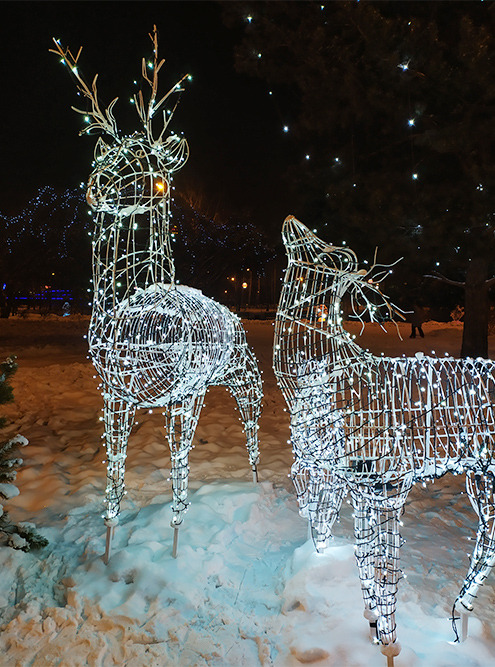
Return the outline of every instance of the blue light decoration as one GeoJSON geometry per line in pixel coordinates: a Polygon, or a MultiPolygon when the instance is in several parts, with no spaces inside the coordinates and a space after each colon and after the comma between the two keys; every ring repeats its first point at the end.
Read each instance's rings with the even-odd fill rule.
{"type": "Polygon", "coordinates": [[[159,59],[156,25],[150,37],[153,44],[153,61],[142,61],[142,77],[151,90],[147,103],[141,91],[132,98],[141,122],[141,130],[129,136],[121,136],[113,112],[115,98],[105,110],[99,106],[95,77],[90,88],[81,77],[78,70],[79,51],[76,58],[56,40],[54,51],[74,75],[78,90],[91,103],[91,111],[74,109],[85,116],[87,122],[80,133],[104,132],[113,140],[109,145],[100,138],[96,144],[93,168],[87,187],[87,201],[96,214],[93,238],[93,305],[88,337],[90,357],[102,381],[107,462],[106,512],[107,540],[104,560],[108,562],[114,530],[125,493],[124,476],[127,444],[137,408],[162,408],[171,455],[172,505],[174,535],[173,556],[177,554],[178,530],[187,507],[188,457],[206,391],[212,385],[226,386],[235,398],[246,433],[249,458],[256,481],[259,455],[258,440],[258,420],[261,413],[262,383],[256,359],[248,347],[241,321],[224,306],[204,296],[200,290],[177,284],[171,247],[170,210],[172,174],[184,166],[189,151],[186,139],[175,133],[166,134],[188,75],[172,86],[164,96],[158,99],[158,74],[165,61],[159,59]],[[153,123],[158,118],[161,124],[157,135],[153,123]]]}
{"type": "Polygon", "coordinates": [[[467,631],[467,612],[471,612],[476,594],[495,562],[494,435],[495,362],[491,360],[428,357],[419,352],[413,358],[378,357],[360,347],[342,325],[342,298],[350,299],[351,316],[361,321],[376,321],[380,310],[391,320],[399,313],[382,292],[379,285],[392,269],[374,264],[369,269],[359,269],[356,255],[351,249],[327,244],[291,215],[285,221],[282,234],[288,258],[275,324],[273,368],[291,415],[291,439],[295,459],[291,471],[302,515],[308,518],[317,551],[327,546],[344,497],[349,493],[354,511],[355,551],[367,619],[376,631],[376,639],[391,665],[399,650],[395,618],[398,583],[401,576],[399,565],[401,515],[410,489],[418,481],[431,481],[449,472],[466,475],[466,490],[478,518],[476,540],[468,572],[452,609],[454,630],[456,605],[463,616],[463,636],[467,631]]]}
{"type": "Polygon", "coordinates": [[[25,244],[31,236],[45,252],[56,238],[53,250],[57,253],[57,257],[66,258],[70,252],[71,236],[75,229],[89,231],[89,226],[85,220],[81,220],[82,216],[81,211],[84,199],[79,188],[66,189],[62,192],[58,192],[51,186],[47,185],[40,188],[20,213],[13,215],[0,214],[0,219],[4,227],[6,244],[9,252],[15,252],[19,244],[25,244]],[[59,223],[63,217],[63,225],[59,223]]]}

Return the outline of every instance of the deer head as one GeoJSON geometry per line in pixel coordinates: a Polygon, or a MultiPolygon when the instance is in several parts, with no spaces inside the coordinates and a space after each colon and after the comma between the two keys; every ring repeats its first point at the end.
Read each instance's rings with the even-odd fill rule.
{"type": "Polygon", "coordinates": [[[363,322],[367,313],[371,321],[377,321],[378,312],[385,312],[388,319],[393,320],[395,315],[405,319],[399,309],[390,302],[380,289],[380,284],[390,272],[395,263],[388,266],[379,265],[375,260],[369,269],[358,269],[357,255],[349,248],[339,247],[326,243],[320,239],[302,223],[293,216],[289,216],[284,222],[282,236],[290,266],[298,267],[296,280],[301,281],[296,298],[295,305],[301,310],[317,307],[317,314],[329,300],[339,303],[345,292],[350,295],[351,316],[363,322]]]}
{"type": "Polygon", "coordinates": [[[94,169],[89,179],[86,197],[89,205],[95,210],[111,213],[120,217],[125,217],[131,214],[144,213],[164,204],[170,195],[170,173],[179,168],[186,158],[184,154],[185,140],[174,135],[150,150],[142,136],[137,134],[107,146],[100,137],[95,149],[94,169]]]}
{"type": "Polygon", "coordinates": [[[186,139],[173,134],[163,138],[179,101],[178,96],[172,109],[166,108],[166,102],[183,90],[182,83],[189,75],[185,76],[157,101],[158,74],[165,61],[158,61],[158,37],[155,25],[150,37],[153,43],[153,63],[142,62],[142,76],[151,89],[149,101],[145,102],[142,90],[133,98],[143,129],[129,137],[121,137],[112,111],[118,99],[114,99],[107,108],[102,110],[98,99],[96,74],[90,88],[79,73],[78,64],[82,46],[75,57],[68,48],[64,49],[58,40],[53,39],[56,48],[49,51],[61,56],[62,62],[68,66],[75,79],[78,90],[91,104],[91,111],[85,111],[72,107],[78,113],[84,115],[88,124],[79,134],[105,133],[114,140],[107,146],[100,137],[95,150],[94,169],[88,182],[87,201],[95,211],[108,212],[122,217],[135,213],[143,213],[161,204],[169,197],[170,185],[170,174],[180,169],[188,158],[188,147],[186,139]],[[156,138],[153,132],[153,119],[161,109],[163,121],[161,131],[156,138]],[[148,73],[148,68],[154,73],[151,79],[148,73]]]}

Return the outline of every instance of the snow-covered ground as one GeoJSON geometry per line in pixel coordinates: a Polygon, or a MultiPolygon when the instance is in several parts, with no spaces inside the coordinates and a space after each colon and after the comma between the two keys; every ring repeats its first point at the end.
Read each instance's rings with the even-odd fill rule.
{"type": "MultiPolygon", "coordinates": [[[[15,403],[0,408],[12,423],[0,435],[23,434],[30,442],[21,452],[25,462],[16,481],[22,493],[7,503],[14,520],[31,520],[49,540],[49,546],[33,554],[0,547],[0,667],[203,667],[293,667],[303,664],[331,667],[387,665],[379,647],[370,644],[353,554],[351,509],[345,504],[333,543],[325,554],[316,554],[307,538],[307,523],[300,517],[288,473],[292,460],[287,413],[271,369],[272,323],[247,321],[248,338],[264,371],[264,411],[260,425],[260,484],[253,484],[234,400],[221,388],[211,389],[201,416],[190,461],[190,508],[181,527],[178,559],[172,559],[170,463],[160,414],[141,413],[131,437],[127,462],[127,494],[109,566],[103,564],[105,529],[101,518],[105,475],[101,442],[101,399],[83,338],[88,322],[85,318],[34,317],[0,320],[0,359],[16,353],[20,367],[13,380],[15,403]]],[[[450,619],[452,606],[468,566],[467,552],[477,522],[459,478],[449,476],[425,487],[416,486],[409,498],[404,519],[401,564],[407,578],[400,582],[397,620],[402,652],[395,660],[396,667],[495,666],[495,581],[493,573],[482,590],[470,621],[467,642],[454,645],[450,619]]],[[[426,323],[424,339],[409,340],[409,326],[401,324],[402,342],[392,328],[386,335],[375,325],[367,326],[360,343],[377,353],[400,355],[417,351],[459,354],[462,325],[426,323]]]]}

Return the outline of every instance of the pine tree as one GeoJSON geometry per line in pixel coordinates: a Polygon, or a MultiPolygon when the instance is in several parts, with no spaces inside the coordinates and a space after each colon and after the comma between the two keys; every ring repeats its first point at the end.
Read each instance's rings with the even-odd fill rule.
{"type": "MultiPolygon", "coordinates": [[[[369,257],[378,245],[382,262],[402,255],[406,258],[396,270],[404,272],[409,267],[408,288],[416,272],[416,284],[435,270],[446,285],[463,289],[465,311],[462,356],[487,356],[489,290],[495,283],[495,141],[493,119],[495,112],[495,61],[492,56],[495,33],[495,7],[494,3],[438,2],[323,3],[280,2],[274,3],[224,3],[226,19],[232,25],[242,16],[246,34],[237,51],[237,68],[266,80],[290,130],[288,134],[299,147],[300,163],[293,167],[302,194],[300,212],[318,229],[332,243],[348,242],[360,257],[369,257]]],[[[437,283],[427,279],[428,296],[437,283]]]]}
{"type": "MultiPolygon", "coordinates": [[[[22,436],[18,435],[0,444],[0,499],[3,501],[11,499],[19,494],[19,490],[14,483],[18,469],[24,461],[17,455],[19,447],[27,445],[28,441],[22,436]]],[[[25,522],[13,523],[4,507],[0,503],[0,531],[6,538],[7,544],[15,549],[28,551],[46,546],[49,542],[36,532],[35,524],[25,522]]],[[[13,401],[13,391],[9,380],[18,368],[14,357],[10,355],[0,366],[0,405],[13,401]]],[[[0,417],[0,428],[5,426],[5,418],[0,417]]]]}

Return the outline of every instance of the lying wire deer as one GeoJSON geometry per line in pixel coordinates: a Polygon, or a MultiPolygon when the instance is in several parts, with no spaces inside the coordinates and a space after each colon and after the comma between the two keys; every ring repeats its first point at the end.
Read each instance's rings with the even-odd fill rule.
{"type": "Polygon", "coordinates": [[[137,408],[163,408],[171,454],[172,504],[174,535],[173,556],[177,553],[178,530],[187,507],[188,457],[206,391],[210,385],[225,385],[234,396],[244,425],[250,462],[255,480],[259,455],[257,434],[262,398],[261,378],[255,358],[248,347],[241,321],[225,307],[206,297],[198,290],[177,284],[169,233],[171,176],[184,165],[188,155],[187,141],[176,134],[165,135],[177,105],[185,76],[158,100],[158,74],[164,62],[158,60],[158,41],[156,26],[151,37],[154,53],[152,62],[142,64],[143,77],[152,90],[147,105],[141,91],[134,99],[143,129],[130,136],[121,136],[112,112],[116,99],[104,110],[100,109],[95,78],[90,89],[78,71],[79,50],[76,58],[56,40],[54,53],[60,56],[75,77],[78,90],[91,104],[90,111],[74,110],[85,115],[88,125],[81,133],[104,132],[113,140],[108,146],[99,138],[95,151],[94,168],[88,182],[87,199],[96,216],[93,244],[93,307],[88,336],[90,357],[102,381],[107,462],[106,508],[107,542],[105,561],[109,558],[112,537],[125,492],[124,477],[127,444],[137,408]],[[160,110],[163,124],[160,133],[155,138],[152,122],[160,110]],[[177,99],[171,110],[164,106],[172,99],[177,99]]]}
{"type": "Polygon", "coordinates": [[[286,218],[281,234],[289,257],[276,317],[273,368],[291,414],[291,436],[295,459],[291,472],[302,514],[308,517],[317,550],[326,546],[344,496],[349,492],[354,509],[356,558],[367,618],[376,629],[377,637],[390,661],[399,653],[395,619],[397,590],[399,578],[400,517],[408,494],[415,481],[436,479],[448,472],[465,473],[467,493],[478,516],[477,536],[469,570],[455,603],[463,611],[471,611],[478,588],[489,573],[495,560],[495,507],[493,486],[495,467],[493,444],[495,425],[493,403],[495,388],[495,363],[490,360],[427,357],[419,353],[413,358],[378,357],[360,347],[342,325],[342,299],[347,294],[352,314],[363,321],[366,315],[372,322],[383,307],[391,319],[397,311],[380,291],[380,283],[390,270],[375,264],[368,270],[359,270],[356,255],[349,249],[326,244],[293,217],[286,218]]]}

